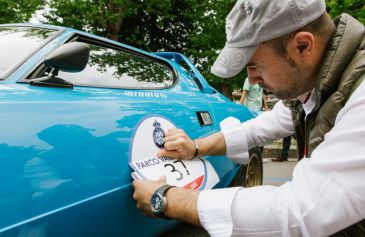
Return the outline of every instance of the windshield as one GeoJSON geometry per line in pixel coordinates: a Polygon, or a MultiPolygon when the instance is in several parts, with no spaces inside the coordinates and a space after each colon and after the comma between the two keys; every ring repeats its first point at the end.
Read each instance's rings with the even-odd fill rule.
{"type": "Polygon", "coordinates": [[[0,27],[0,79],[4,79],[7,75],[9,73],[14,69],[33,52],[41,47],[51,37],[58,31],[54,30],[41,28],[27,27],[0,27]]]}

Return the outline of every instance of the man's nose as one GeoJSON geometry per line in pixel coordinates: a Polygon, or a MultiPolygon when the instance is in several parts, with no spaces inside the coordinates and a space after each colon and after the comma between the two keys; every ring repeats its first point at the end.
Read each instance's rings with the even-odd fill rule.
{"type": "Polygon", "coordinates": [[[249,80],[249,84],[253,85],[258,83],[258,82],[262,81],[262,79],[257,70],[256,69],[250,68],[248,66],[247,71],[248,78],[249,80]]]}

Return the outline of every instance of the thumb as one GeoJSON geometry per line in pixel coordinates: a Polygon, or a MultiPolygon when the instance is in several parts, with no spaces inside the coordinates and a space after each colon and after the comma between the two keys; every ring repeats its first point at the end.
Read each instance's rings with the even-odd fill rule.
{"type": "Polygon", "coordinates": [[[164,156],[165,156],[166,151],[163,149],[159,150],[159,152],[157,153],[157,157],[160,158],[164,156]]]}
{"type": "Polygon", "coordinates": [[[161,181],[166,182],[166,176],[164,175],[160,177],[158,181],[161,181]]]}

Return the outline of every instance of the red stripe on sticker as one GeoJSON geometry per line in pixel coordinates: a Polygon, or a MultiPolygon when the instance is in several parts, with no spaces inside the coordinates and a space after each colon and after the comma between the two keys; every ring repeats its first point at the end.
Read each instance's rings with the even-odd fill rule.
{"type": "Polygon", "coordinates": [[[183,187],[186,189],[191,189],[196,190],[200,188],[202,184],[204,179],[204,175],[203,175],[199,177],[193,181],[183,187]]]}

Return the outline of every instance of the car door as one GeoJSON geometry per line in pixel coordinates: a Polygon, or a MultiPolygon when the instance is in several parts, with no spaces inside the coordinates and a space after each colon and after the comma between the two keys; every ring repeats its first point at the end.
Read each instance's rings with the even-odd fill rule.
{"type": "Polygon", "coordinates": [[[73,88],[48,87],[28,84],[30,80],[53,73],[41,63],[25,79],[19,78],[23,83],[3,95],[2,111],[8,111],[1,119],[2,131],[8,132],[3,141],[3,149],[16,151],[16,162],[19,169],[8,172],[18,175],[23,182],[14,183],[13,201],[8,211],[17,210],[10,218],[2,220],[2,233],[26,236],[36,233],[40,236],[82,236],[149,236],[162,231],[175,223],[147,218],[138,211],[132,197],[130,158],[134,133],[139,125],[148,118],[152,116],[170,121],[175,127],[183,129],[193,138],[209,135],[217,130],[211,108],[198,91],[192,91],[187,81],[168,63],[144,52],[80,34],[74,35],[67,40],[83,42],[91,46],[91,55],[88,65],[84,71],[77,73],[60,72],[56,76],[73,84],[73,88]],[[204,113],[211,116],[211,124],[204,124],[200,117],[204,113]]]}

